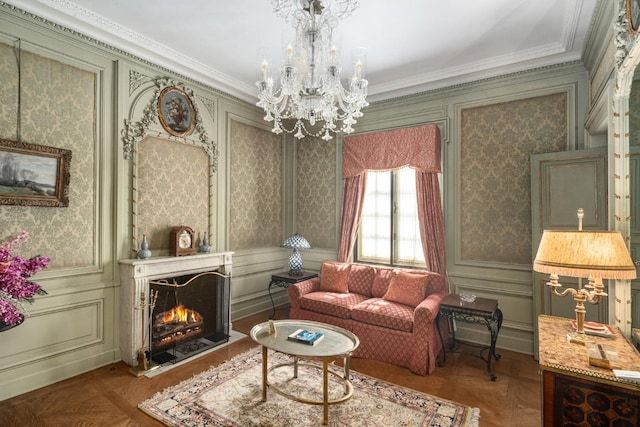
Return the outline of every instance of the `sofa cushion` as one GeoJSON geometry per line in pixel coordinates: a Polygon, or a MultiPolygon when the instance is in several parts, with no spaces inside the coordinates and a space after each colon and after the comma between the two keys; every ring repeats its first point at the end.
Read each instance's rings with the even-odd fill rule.
{"type": "Polygon", "coordinates": [[[320,276],[320,291],[331,292],[345,293],[349,292],[348,285],[348,279],[351,268],[351,264],[343,263],[324,262],[321,267],[320,276]]]}
{"type": "Polygon", "coordinates": [[[348,286],[349,292],[351,292],[367,296],[371,296],[371,293],[373,281],[376,271],[374,267],[360,264],[352,264],[348,279],[348,286]]]}
{"type": "Polygon", "coordinates": [[[410,306],[414,308],[424,300],[426,293],[429,280],[429,276],[422,274],[416,274],[400,271],[395,273],[391,279],[388,289],[382,299],[410,306]]]}
{"type": "Polygon", "coordinates": [[[408,306],[389,301],[379,298],[370,298],[354,306],[351,315],[353,319],[365,323],[401,331],[412,332],[413,328],[413,319],[414,309],[408,306]]]}
{"type": "Polygon", "coordinates": [[[391,268],[379,268],[376,270],[376,274],[373,281],[371,295],[377,298],[382,298],[385,294],[387,290],[394,273],[391,268]]]}
{"type": "Polygon", "coordinates": [[[300,298],[300,306],[304,309],[315,312],[334,316],[347,319],[351,318],[352,310],[354,306],[369,298],[363,295],[352,293],[339,293],[318,291],[310,293],[305,295],[300,298]]]}

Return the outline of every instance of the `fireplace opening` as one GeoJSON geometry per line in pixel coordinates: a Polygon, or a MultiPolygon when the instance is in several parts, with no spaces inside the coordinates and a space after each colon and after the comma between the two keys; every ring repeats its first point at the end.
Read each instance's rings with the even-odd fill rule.
{"type": "Polygon", "coordinates": [[[229,326],[228,321],[230,278],[215,271],[181,276],[149,282],[151,295],[155,295],[155,303],[150,318],[150,327],[151,359],[158,364],[178,362],[206,350],[227,342],[229,338],[229,326]]]}

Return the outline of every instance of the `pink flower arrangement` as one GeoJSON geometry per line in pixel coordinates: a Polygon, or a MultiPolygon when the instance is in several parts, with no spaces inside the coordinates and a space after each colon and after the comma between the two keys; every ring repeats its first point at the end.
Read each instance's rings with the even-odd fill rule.
{"type": "Polygon", "coordinates": [[[18,255],[13,255],[12,251],[27,241],[29,237],[27,231],[22,231],[19,235],[6,242],[0,243],[0,321],[8,325],[15,325],[21,323],[28,314],[22,304],[23,300],[32,304],[34,294],[47,294],[39,285],[27,280],[36,272],[45,268],[50,261],[49,257],[34,256],[28,260],[18,255]]]}

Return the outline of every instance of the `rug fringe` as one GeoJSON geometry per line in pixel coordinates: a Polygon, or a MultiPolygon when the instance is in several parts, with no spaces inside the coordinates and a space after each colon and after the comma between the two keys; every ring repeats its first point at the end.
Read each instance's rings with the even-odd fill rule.
{"type": "Polygon", "coordinates": [[[469,412],[468,410],[468,415],[465,420],[464,427],[479,427],[480,412],[479,408],[470,408],[469,412]]]}

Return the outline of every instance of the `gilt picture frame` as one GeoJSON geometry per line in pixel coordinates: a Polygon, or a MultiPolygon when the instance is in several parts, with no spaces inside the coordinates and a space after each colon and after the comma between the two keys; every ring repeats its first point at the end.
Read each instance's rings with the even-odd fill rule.
{"type": "Polygon", "coordinates": [[[190,135],[193,131],[195,124],[195,111],[191,100],[187,94],[179,88],[174,86],[170,86],[163,89],[159,94],[157,107],[159,120],[164,130],[170,134],[177,137],[184,137],[190,135]]]}
{"type": "Polygon", "coordinates": [[[51,207],[67,207],[69,203],[70,170],[72,154],[71,150],[35,144],[0,139],[0,205],[40,206],[51,207]]]}

